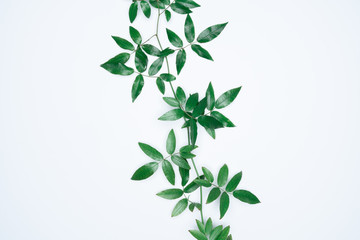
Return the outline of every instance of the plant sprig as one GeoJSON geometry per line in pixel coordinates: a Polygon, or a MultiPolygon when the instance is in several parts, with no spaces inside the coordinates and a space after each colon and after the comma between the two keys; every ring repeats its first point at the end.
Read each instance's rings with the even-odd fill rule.
{"type": "Polygon", "coordinates": [[[124,76],[135,75],[135,79],[131,91],[133,103],[140,95],[147,79],[156,79],[155,83],[163,96],[166,92],[166,82],[169,86],[173,96],[164,96],[163,99],[171,108],[157,119],[164,121],[175,121],[183,119],[184,123],[182,127],[187,130],[188,145],[182,146],[177,146],[175,130],[171,129],[166,140],[166,148],[167,156],[148,144],[139,142],[139,147],[151,161],[136,170],[131,179],[136,181],[145,180],[157,172],[160,166],[165,178],[172,186],[177,185],[175,170],[179,172],[181,186],[169,188],[157,193],[159,197],[170,200],[177,200],[171,215],[173,217],[178,216],[188,208],[192,213],[195,208],[199,210],[201,220],[196,220],[197,230],[188,230],[194,238],[200,240],[231,240],[230,227],[214,226],[211,218],[204,219],[204,212],[203,189],[209,189],[206,205],[219,200],[220,219],[222,219],[228,211],[230,204],[230,196],[247,204],[256,204],[261,202],[250,190],[237,189],[242,179],[242,172],[237,173],[229,181],[229,170],[226,164],[222,166],[218,172],[216,180],[211,171],[205,167],[201,167],[202,173],[198,169],[195,160],[196,156],[194,152],[197,147],[198,128],[202,127],[212,138],[216,139],[216,130],[228,127],[235,127],[231,120],[219,111],[228,106],[234,101],[241,90],[241,86],[228,90],[216,98],[213,86],[210,82],[202,98],[199,93],[186,94],[184,90],[179,86],[175,88],[174,83],[185,66],[189,49],[202,58],[213,61],[213,57],[203,45],[217,38],[223,31],[228,23],[221,23],[210,26],[196,35],[195,26],[190,14],[201,5],[192,0],[133,0],[129,8],[129,19],[131,23],[135,21],[141,10],[146,18],[150,18],[153,11],[157,12],[155,33],[145,40],[139,31],[130,25],[129,30],[130,40],[116,36],[111,37],[123,51],[100,66],[112,74],[124,76]],[[164,48],[159,38],[160,26],[160,19],[163,15],[167,21],[171,21],[174,14],[186,15],[184,30],[185,39],[181,38],[179,34],[171,29],[164,29],[171,46],[164,48]],[[176,54],[175,64],[176,68],[176,75],[171,73],[168,56],[176,54]],[[191,201],[191,195],[199,190],[200,202],[191,201]],[[134,56],[133,65],[129,64],[130,56],[134,56]],[[191,168],[195,173],[195,177],[191,177],[191,168]],[[156,58],[150,65],[149,58],[156,58]],[[156,39],[157,46],[150,42],[156,39]],[[165,64],[166,70],[162,70],[165,64]]]}

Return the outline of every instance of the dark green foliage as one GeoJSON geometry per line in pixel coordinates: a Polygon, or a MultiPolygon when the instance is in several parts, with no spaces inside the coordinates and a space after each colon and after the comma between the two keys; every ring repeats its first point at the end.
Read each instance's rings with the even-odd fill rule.
{"type": "Polygon", "coordinates": [[[131,179],[134,180],[143,180],[148,178],[154,174],[158,168],[158,163],[156,162],[151,162],[141,167],[137,170],[136,171],[133,175],[131,179]]]}
{"type": "Polygon", "coordinates": [[[127,40],[116,36],[112,36],[112,37],[119,47],[123,48],[123,49],[132,51],[136,49],[135,48],[132,43],[127,40]]]}
{"type": "Polygon", "coordinates": [[[164,160],[162,163],[162,169],[165,176],[169,182],[173,185],[175,185],[175,173],[172,165],[168,160],[164,160]]]}
{"type": "Polygon", "coordinates": [[[179,48],[183,47],[183,43],[179,36],[174,32],[169,29],[166,29],[167,35],[169,40],[172,45],[179,48]]]}
{"type": "Polygon", "coordinates": [[[134,2],[130,5],[129,12],[129,18],[131,23],[133,23],[137,16],[138,8],[138,4],[136,0],[135,2],[134,2]]]}
{"type": "Polygon", "coordinates": [[[237,190],[233,192],[233,196],[243,202],[250,204],[255,204],[260,203],[259,199],[253,194],[250,192],[246,190],[237,190]]]}
{"type": "Polygon", "coordinates": [[[157,196],[167,199],[171,200],[180,198],[183,194],[183,190],[179,189],[167,189],[169,190],[165,190],[156,194],[157,196]]]}
{"type": "Polygon", "coordinates": [[[178,51],[176,58],[176,64],[177,74],[179,75],[181,71],[185,64],[186,60],[186,51],[183,49],[182,49],[178,51]]]}
{"type": "Polygon", "coordinates": [[[136,101],[135,100],[140,94],[144,85],[144,79],[142,75],[138,75],[135,80],[132,87],[132,93],[131,91],[132,97],[132,102],[136,101]]]}
{"type": "Polygon", "coordinates": [[[221,169],[220,168],[217,180],[219,187],[221,187],[225,185],[228,179],[228,173],[229,171],[227,165],[225,165],[227,164],[223,165],[221,169]]]}
{"type": "Polygon", "coordinates": [[[195,37],[195,29],[193,21],[191,17],[189,16],[191,15],[187,15],[185,22],[184,33],[185,31],[185,36],[188,42],[191,43],[194,41],[195,37]]]}
{"type": "Polygon", "coordinates": [[[141,44],[142,40],[142,38],[140,32],[136,29],[134,27],[130,26],[129,28],[130,36],[135,43],[139,45],[141,44]]]}
{"type": "Polygon", "coordinates": [[[138,144],[142,151],[148,156],[154,160],[159,161],[163,160],[163,156],[159,151],[147,144],[139,142],[138,144]]]}
{"type": "Polygon", "coordinates": [[[140,3],[141,8],[144,14],[147,18],[150,18],[151,14],[151,9],[149,3],[143,0],[140,3]]]}
{"type": "Polygon", "coordinates": [[[199,56],[206,59],[213,61],[213,59],[209,52],[205,49],[199,45],[197,44],[192,44],[191,47],[194,52],[199,56]]]}
{"type": "Polygon", "coordinates": [[[172,212],[171,216],[174,217],[179,215],[187,208],[188,204],[188,200],[186,198],[181,200],[175,205],[175,206],[172,212]]]}
{"type": "Polygon", "coordinates": [[[225,24],[220,24],[212,26],[208,28],[201,32],[197,39],[198,42],[201,43],[205,43],[210,41],[217,37],[223,30],[226,27],[227,23],[223,23],[225,24]]]}
{"type": "Polygon", "coordinates": [[[224,93],[216,100],[215,105],[216,108],[219,109],[223,108],[227,106],[234,101],[241,89],[241,87],[233,89],[232,89],[224,93]]]}

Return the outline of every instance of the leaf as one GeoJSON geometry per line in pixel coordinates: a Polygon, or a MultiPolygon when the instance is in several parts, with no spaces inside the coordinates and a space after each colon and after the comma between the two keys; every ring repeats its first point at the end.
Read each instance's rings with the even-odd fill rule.
{"type": "Polygon", "coordinates": [[[147,69],[148,59],[146,55],[141,49],[142,48],[138,48],[136,51],[135,56],[135,65],[137,70],[141,73],[145,71],[147,69]]]}
{"type": "Polygon", "coordinates": [[[158,168],[158,163],[156,162],[151,162],[143,166],[136,170],[136,171],[133,175],[131,179],[134,180],[143,180],[148,178],[154,174],[158,168]]]}
{"type": "Polygon", "coordinates": [[[172,157],[171,155],[171,159],[173,163],[182,168],[187,169],[189,170],[190,168],[190,166],[187,161],[183,158],[177,155],[173,155],[172,157]]]}
{"type": "Polygon", "coordinates": [[[116,36],[112,36],[113,40],[117,43],[118,46],[126,50],[130,50],[131,51],[135,50],[135,48],[132,43],[131,43],[127,40],[116,36]]]}
{"type": "Polygon", "coordinates": [[[210,235],[209,240],[216,240],[218,236],[219,236],[223,228],[221,225],[216,227],[211,231],[210,235]]]}
{"type": "Polygon", "coordinates": [[[156,80],[156,84],[160,92],[163,94],[165,93],[165,85],[163,81],[159,76],[156,80]]]}
{"type": "Polygon", "coordinates": [[[169,22],[171,18],[171,12],[169,10],[165,10],[165,14],[167,22],[169,22]]]}
{"type": "Polygon", "coordinates": [[[132,101],[133,103],[140,94],[144,85],[144,79],[142,75],[138,75],[135,80],[132,86],[132,101]]]}
{"type": "Polygon", "coordinates": [[[200,232],[204,234],[205,234],[205,228],[204,224],[200,221],[196,219],[196,223],[200,232]]]}
{"type": "Polygon", "coordinates": [[[117,55],[106,62],[106,63],[115,64],[121,63],[124,64],[129,60],[130,56],[130,54],[128,53],[121,53],[117,55]]]}
{"type": "Polygon", "coordinates": [[[179,107],[179,103],[175,98],[169,97],[163,97],[163,100],[169,105],[173,107],[179,107]]]}
{"type": "Polygon", "coordinates": [[[213,188],[209,193],[207,200],[206,204],[207,203],[208,204],[214,201],[220,196],[221,192],[222,191],[218,188],[213,188]]]}
{"type": "Polygon", "coordinates": [[[179,215],[187,208],[188,204],[188,200],[185,198],[181,200],[175,205],[175,206],[172,212],[172,215],[170,216],[174,217],[179,215]]]}
{"type": "Polygon", "coordinates": [[[231,233],[226,240],[233,240],[231,233]]]}
{"type": "Polygon", "coordinates": [[[202,115],[204,116],[200,116],[198,119],[199,124],[206,128],[214,129],[221,128],[223,127],[222,123],[217,120],[216,118],[209,116],[202,115]]]}
{"type": "Polygon", "coordinates": [[[156,195],[165,199],[172,200],[180,198],[182,195],[183,197],[183,190],[179,189],[178,189],[174,188],[176,189],[168,189],[158,193],[156,195]]]}
{"type": "Polygon", "coordinates": [[[181,148],[180,149],[180,153],[181,157],[185,158],[187,159],[196,157],[196,155],[190,152],[193,150],[197,147],[196,145],[196,147],[192,145],[188,145],[186,146],[185,146],[181,148]]]}
{"type": "Polygon", "coordinates": [[[199,185],[197,184],[193,181],[187,185],[184,189],[185,194],[186,193],[189,193],[193,192],[199,188],[199,185]]]}
{"type": "Polygon", "coordinates": [[[164,73],[160,75],[160,77],[163,81],[170,82],[176,80],[176,77],[174,75],[166,73],[164,73]]]}
{"type": "Polygon", "coordinates": [[[192,0],[176,0],[176,4],[177,3],[189,8],[196,8],[201,6],[192,0]]]}
{"type": "Polygon", "coordinates": [[[195,37],[195,29],[193,21],[191,17],[189,16],[191,15],[187,15],[185,22],[184,33],[185,31],[185,36],[188,42],[191,43],[194,41],[195,37]]]}
{"type": "Polygon", "coordinates": [[[193,112],[192,116],[195,118],[199,116],[204,114],[205,109],[207,105],[207,103],[206,98],[203,98],[194,109],[193,112]]]}
{"type": "Polygon", "coordinates": [[[129,11],[129,18],[131,23],[133,23],[136,18],[138,10],[138,7],[137,2],[133,2],[130,6],[129,11]]]}
{"type": "Polygon", "coordinates": [[[223,23],[225,24],[220,24],[214,25],[208,28],[201,32],[197,39],[198,42],[200,43],[204,43],[209,42],[217,37],[223,30],[226,27],[227,23],[223,23]]]}
{"type": "Polygon", "coordinates": [[[229,195],[225,192],[223,192],[220,198],[220,219],[222,219],[226,213],[229,207],[229,195]]]}
{"type": "Polygon", "coordinates": [[[215,104],[215,108],[220,109],[225,107],[232,103],[234,101],[241,89],[241,87],[239,87],[230,90],[224,93],[216,100],[215,104]]]}
{"type": "Polygon", "coordinates": [[[138,144],[142,151],[148,156],[154,160],[158,161],[162,161],[164,159],[163,156],[159,151],[147,144],[139,142],[138,144]]]}
{"type": "Polygon", "coordinates": [[[166,5],[170,5],[170,0],[158,0],[161,2],[166,5]]]}
{"type": "Polygon", "coordinates": [[[164,160],[162,163],[162,169],[165,176],[169,182],[173,185],[175,185],[175,173],[171,163],[167,160],[164,160]]]}
{"type": "Polygon", "coordinates": [[[142,41],[142,38],[138,30],[131,26],[129,28],[130,35],[132,39],[136,44],[140,45],[142,41]]]}
{"type": "Polygon", "coordinates": [[[212,183],[214,181],[214,177],[210,170],[204,167],[202,167],[202,172],[203,170],[204,175],[208,181],[212,183]]]}
{"type": "Polygon", "coordinates": [[[219,171],[218,178],[217,177],[218,186],[221,187],[225,185],[228,179],[228,166],[225,164],[224,164],[219,171]]]}
{"type": "Polygon", "coordinates": [[[169,133],[168,136],[166,143],[166,149],[167,151],[170,155],[174,153],[176,146],[176,139],[173,128],[169,133]]]}
{"type": "Polygon", "coordinates": [[[167,121],[174,121],[179,119],[183,117],[184,116],[184,112],[180,109],[174,109],[172,110],[171,110],[162,115],[158,120],[167,121]]]}
{"type": "Polygon", "coordinates": [[[149,3],[143,0],[140,3],[141,8],[144,14],[147,18],[150,18],[151,14],[151,9],[149,3]]]}
{"type": "Polygon", "coordinates": [[[161,51],[156,47],[150,44],[144,44],[143,46],[142,44],[142,49],[148,54],[152,56],[159,56],[161,55],[161,51]]]}
{"type": "Polygon", "coordinates": [[[177,3],[172,3],[170,6],[173,11],[180,14],[188,14],[193,12],[189,9],[189,8],[177,3]]]}
{"type": "Polygon", "coordinates": [[[159,57],[167,57],[167,56],[172,54],[176,51],[175,50],[168,48],[167,48],[162,51],[161,52],[159,57]]]}
{"type": "Polygon", "coordinates": [[[179,167],[179,172],[182,180],[181,185],[184,186],[188,183],[189,179],[189,171],[188,169],[180,168],[179,167]]]}
{"type": "Polygon", "coordinates": [[[199,45],[197,44],[192,44],[191,47],[194,52],[199,56],[206,59],[213,61],[213,59],[208,51],[199,45]]]}
{"type": "Polygon", "coordinates": [[[186,60],[186,51],[183,49],[182,49],[178,51],[176,58],[176,64],[177,74],[179,75],[181,71],[185,64],[186,60]]]}
{"type": "Polygon", "coordinates": [[[192,111],[198,103],[198,95],[199,97],[198,93],[194,93],[196,94],[191,94],[186,102],[185,109],[187,111],[192,111]]]}
{"type": "Polygon", "coordinates": [[[159,58],[153,62],[149,69],[149,76],[153,76],[159,72],[163,64],[164,58],[161,57],[159,58]]]}
{"type": "Polygon", "coordinates": [[[212,231],[213,227],[212,219],[210,218],[206,221],[205,228],[205,233],[206,235],[210,235],[211,231],[212,231]]]}
{"type": "Polygon", "coordinates": [[[224,228],[216,240],[226,240],[230,231],[230,226],[226,226],[228,227],[224,228]]]}
{"type": "Polygon", "coordinates": [[[260,203],[259,199],[253,194],[250,192],[246,190],[237,190],[233,192],[233,196],[243,202],[250,204],[255,204],[260,203]]]}
{"type": "Polygon", "coordinates": [[[103,64],[102,63],[101,67],[113,74],[122,75],[122,76],[126,76],[130,75],[134,73],[134,69],[128,67],[121,63],[112,63],[107,62],[103,64]]]}
{"type": "Polygon", "coordinates": [[[174,32],[169,29],[166,29],[167,35],[169,40],[172,45],[179,48],[183,47],[183,43],[180,37],[174,32]]]}
{"type": "Polygon", "coordinates": [[[165,4],[162,2],[158,0],[149,0],[149,2],[154,8],[165,9],[165,4]]]}
{"type": "Polygon", "coordinates": [[[205,127],[206,132],[214,139],[216,138],[215,130],[211,128],[207,128],[205,127]]]}
{"type": "Polygon", "coordinates": [[[200,179],[196,179],[193,181],[199,185],[207,188],[211,186],[211,183],[206,180],[200,179]]]}
{"type": "Polygon", "coordinates": [[[181,105],[185,104],[186,100],[186,95],[184,91],[181,87],[177,87],[176,94],[177,99],[179,100],[180,104],[183,104],[181,105]]]}
{"type": "Polygon", "coordinates": [[[204,234],[197,230],[189,230],[190,234],[195,238],[198,240],[207,240],[207,238],[204,234]]]}
{"type": "Polygon", "coordinates": [[[229,192],[231,192],[235,190],[239,184],[241,180],[242,176],[242,172],[240,172],[238,173],[232,177],[232,178],[229,182],[226,187],[226,191],[229,192]]]}
{"type": "Polygon", "coordinates": [[[211,116],[215,118],[220,122],[221,122],[224,127],[235,127],[235,126],[229,119],[219,112],[217,111],[212,111],[211,114],[211,116]]]}
{"type": "Polygon", "coordinates": [[[190,134],[191,144],[194,145],[195,145],[197,137],[197,124],[195,120],[194,119],[190,119],[190,134]]]}
{"type": "Polygon", "coordinates": [[[207,105],[207,109],[211,111],[214,109],[215,103],[215,99],[214,90],[211,82],[210,82],[206,92],[207,105]]]}

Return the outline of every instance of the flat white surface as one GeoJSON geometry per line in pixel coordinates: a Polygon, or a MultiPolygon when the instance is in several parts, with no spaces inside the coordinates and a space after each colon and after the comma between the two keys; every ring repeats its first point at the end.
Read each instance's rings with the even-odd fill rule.
{"type": "MultiPolygon", "coordinates": [[[[128,36],[128,7],[130,1],[108,0],[99,1],[69,0],[58,1],[24,0],[15,1],[1,0],[0,8],[0,240],[125,239],[191,239],[187,230],[195,227],[193,214],[187,213],[175,219],[170,219],[170,212],[175,203],[155,197],[155,193],[169,187],[161,173],[145,182],[131,182],[130,178],[134,170],[148,161],[136,145],[138,141],[147,142],[165,152],[165,140],[170,129],[174,128],[180,142],[185,143],[185,132],[179,129],[181,122],[164,123],[156,120],[168,107],[163,103],[152,79],[147,79],[143,92],[135,104],[131,103],[130,91],[133,79],[113,76],[98,66],[121,51],[111,39],[110,35],[128,36]]],[[[188,61],[176,84],[181,84],[188,93],[199,90],[203,95],[209,81],[213,83],[217,97],[226,90],[242,85],[242,90],[237,100],[224,111],[238,128],[219,130],[215,142],[203,131],[199,133],[198,163],[216,172],[223,163],[229,164],[231,175],[241,170],[244,174],[241,186],[256,193],[262,201],[261,205],[250,206],[232,199],[229,212],[221,223],[231,225],[234,239],[255,240],[306,240],[310,239],[345,240],[360,240],[360,179],[359,175],[360,145],[360,27],[360,3],[356,0],[308,0],[298,1],[278,0],[208,1],[199,1],[203,6],[192,14],[198,32],[215,23],[230,22],[220,37],[205,46],[211,53],[216,62],[200,59],[194,53],[188,52],[188,61]]],[[[143,16],[137,19],[134,26],[143,30],[145,37],[154,33],[155,11],[148,22],[143,16]]],[[[167,26],[182,35],[184,16],[174,15],[174,19],[167,26]]],[[[206,206],[205,214],[218,221],[218,205],[206,206]]],[[[161,21],[163,30],[166,23],[161,21]]]]}

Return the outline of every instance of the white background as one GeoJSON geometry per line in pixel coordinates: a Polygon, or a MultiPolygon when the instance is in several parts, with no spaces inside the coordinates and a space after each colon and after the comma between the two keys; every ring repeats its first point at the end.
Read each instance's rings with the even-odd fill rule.
{"type": "MultiPolygon", "coordinates": [[[[155,120],[168,109],[152,79],[147,79],[142,93],[137,101],[132,105],[130,94],[133,77],[121,77],[109,74],[98,66],[121,51],[109,36],[116,35],[128,38],[128,7],[130,1],[120,0],[87,1],[81,0],[46,1],[42,0],[1,0],[0,6],[0,240],[125,239],[192,239],[187,230],[195,227],[194,218],[200,216],[188,212],[176,218],[169,218],[175,202],[157,198],[154,193],[170,187],[160,172],[146,182],[131,182],[130,178],[135,169],[149,161],[136,145],[138,141],[149,143],[165,153],[165,140],[170,129],[174,128],[180,144],[185,142],[185,132],[180,130],[181,122],[162,122],[155,120]]],[[[181,84],[188,93],[199,91],[202,95],[211,80],[217,96],[231,88],[243,85],[239,98],[223,112],[235,123],[238,128],[219,130],[215,142],[202,130],[198,139],[197,162],[216,172],[223,163],[228,163],[231,175],[242,169],[244,175],[240,186],[255,193],[263,203],[253,206],[231,199],[230,210],[221,223],[231,225],[234,239],[255,240],[360,239],[360,179],[359,175],[360,145],[360,45],[360,2],[356,0],[309,0],[295,1],[283,0],[263,1],[259,0],[225,1],[201,0],[202,8],[195,9],[193,16],[197,33],[211,25],[228,21],[230,22],[220,37],[205,46],[211,53],[216,62],[205,61],[189,51],[186,65],[176,84],[181,84]]],[[[142,30],[145,39],[155,32],[155,14],[154,10],[152,18],[147,21],[140,12],[134,26],[142,30]]],[[[176,15],[167,26],[183,36],[184,16],[176,15]]],[[[218,223],[218,205],[213,204],[205,207],[205,216],[211,216],[218,223]]],[[[166,23],[163,18],[160,26],[164,29],[166,23]]],[[[168,44],[162,31],[163,42],[168,44]]]]}

